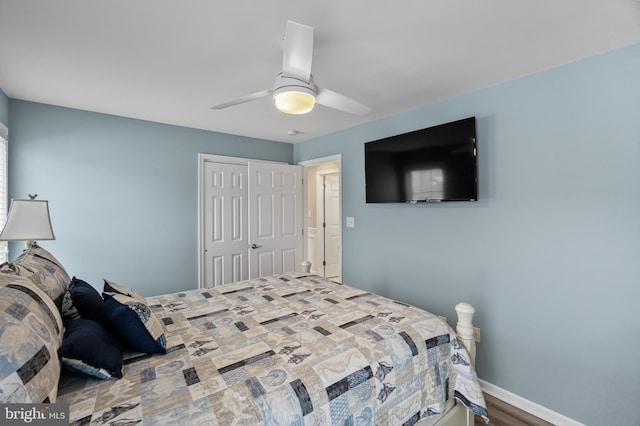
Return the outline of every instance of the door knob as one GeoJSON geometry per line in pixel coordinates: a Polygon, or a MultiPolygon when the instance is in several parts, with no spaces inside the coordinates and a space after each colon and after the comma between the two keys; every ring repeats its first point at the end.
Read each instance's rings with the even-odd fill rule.
{"type": "Polygon", "coordinates": [[[262,246],[257,245],[254,243],[252,244],[251,244],[250,248],[252,249],[256,249],[262,247],[262,246]]]}

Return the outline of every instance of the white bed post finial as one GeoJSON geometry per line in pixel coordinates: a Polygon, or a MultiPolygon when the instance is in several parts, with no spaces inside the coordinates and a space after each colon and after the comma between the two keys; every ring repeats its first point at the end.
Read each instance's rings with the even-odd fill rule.
{"type": "Polygon", "coordinates": [[[474,329],[472,320],[475,310],[471,304],[463,302],[456,305],[455,309],[457,313],[458,319],[456,327],[456,333],[469,353],[471,364],[475,365],[476,346],[474,336],[474,329]]]}

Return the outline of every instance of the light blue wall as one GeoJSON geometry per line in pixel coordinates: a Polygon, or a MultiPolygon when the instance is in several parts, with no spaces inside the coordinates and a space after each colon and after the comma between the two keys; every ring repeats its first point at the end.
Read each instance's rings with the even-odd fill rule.
{"type": "MultiPolygon", "coordinates": [[[[40,199],[48,199],[56,240],[40,242],[67,267],[68,271],[102,289],[101,278],[107,278],[136,289],[145,295],[159,294],[198,287],[197,265],[197,153],[207,153],[278,161],[291,162],[293,147],[289,144],[247,138],[22,101],[11,99],[10,104],[9,184],[11,198],[26,198],[28,193],[37,193],[40,199]]],[[[21,249],[13,243],[10,258],[15,258],[21,249]]]]}
{"type": "Polygon", "coordinates": [[[453,320],[453,306],[460,301],[469,301],[477,307],[476,324],[481,327],[482,341],[478,346],[478,372],[482,379],[588,425],[640,425],[640,316],[637,309],[640,298],[640,45],[635,45],[421,108],[294,146],[294,159],[300,161],[342,153],[343,215],[355,217],[355,228],[343,228],[344,282],[422,306],[453,320]],[[376,139],[473,115],[478,119],[479,202],[427,205],[382,205],[365,203],[363,143],[376,139]]]}

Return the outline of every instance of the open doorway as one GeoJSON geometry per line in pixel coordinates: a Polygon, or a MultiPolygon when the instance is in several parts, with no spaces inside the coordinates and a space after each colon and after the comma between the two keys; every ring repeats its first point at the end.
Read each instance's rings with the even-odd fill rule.
{"type": "Polygon", "coordinates": [[[325,278],[337,281],[341,281],[342,267],[341,205],[341,182],[340,169],[341,165],[340,156],[333,156],[320,159],[307,161],[299,164],[305,166],[306,216],[304,242],[306,257],[311,263],[311,272],[325,278]]]}

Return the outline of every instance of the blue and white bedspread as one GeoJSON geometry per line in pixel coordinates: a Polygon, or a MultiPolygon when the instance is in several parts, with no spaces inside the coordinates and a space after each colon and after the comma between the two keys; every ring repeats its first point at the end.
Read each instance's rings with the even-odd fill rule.
{"type": "Polygon", "coordinates": [[[385,425],[413,424],[419,419],[438,415],[444,411],[445,401],[455,398],[486,420],[486,405],[467,353],[451,328],[436,316],[418,308],[352,287],[300,273],[291,273],[252,280],[209,289],[201,289],[147,298],[152,310],[166,326],[167,355],[132,354],[126,362],[122,380],[101,381],[68,374],[61,381],[57,402],[69,402],[72,424],[132,424],[157,425],[175,424],[192,425],[221,424],[310,425],[314,424],[385,425]]]}

